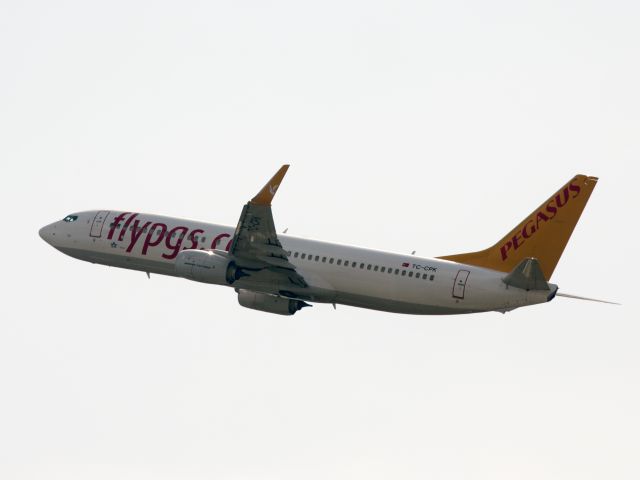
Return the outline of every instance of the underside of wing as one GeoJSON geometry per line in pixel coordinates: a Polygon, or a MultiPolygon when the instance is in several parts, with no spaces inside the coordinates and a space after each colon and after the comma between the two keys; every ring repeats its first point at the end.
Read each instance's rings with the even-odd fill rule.
{"type": "MultiPolygon", "coordinates": [[[[229,252],[236,260],[238,268],[251,272],[261,272],[266,270],[270,273],[269,278],[273,279],[274,274],[279,285],[303,288],[307,287],[307,283],[301,275],[297,273],[294,265],[289,262],[287,253],[278,239],[272,213],[271,202],[289,166],[284,164],[279,170],[254,198],[244,206],[231,244],[229,252]]],[[[242,276],[252,275],[250,273],[246,273],[242,276]]]]}

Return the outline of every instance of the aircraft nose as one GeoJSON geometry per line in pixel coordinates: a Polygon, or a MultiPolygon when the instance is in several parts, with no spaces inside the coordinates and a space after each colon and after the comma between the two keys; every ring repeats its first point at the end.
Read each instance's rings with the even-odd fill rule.
{"type": "Polygon", "coordinates": [[[52,244],[52,242],[55,237],[55,224],[50,224],[39,229],[39,236],[46,242],[50,244],[52,244]]]}

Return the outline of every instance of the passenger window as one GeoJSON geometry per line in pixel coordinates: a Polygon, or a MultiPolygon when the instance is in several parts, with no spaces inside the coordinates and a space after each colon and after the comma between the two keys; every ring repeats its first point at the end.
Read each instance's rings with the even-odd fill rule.
{"type": "Polygon", "coordinates": [[[380,268],[376,265],[374,268],[374,272],[375,270],[377,272],[379,269],[380,268]]]}
{"type": "Polygon", "coordinates": [[[428,275],[426,274],[422,274],[422,279],[424,279],[422,280],[427,279],[428,275]]]}
{"type": "Polygon", "coordinates": [[[398,275],[399,273],[399,269],[395,269],[395,275],[398,275]]]}
{"type": "Polygon", "coordinates": [[[341,259],[338,259],[336,263],[337,263],[338,266],[340,266],[342,261],[341,259]]]}
{"type": "Polygon", "coordinates": [[[382,268],[381,266],[381,270],[380,268],[381,273],[385,273],[386,269],[384,266],[382,268]]]}
{"type": "Polygon", "coordinates": [[[361,263],[360,265],[360,269],[363,269],[364,267],[364,263],[361,263]]]}
{"type": "Polygon", "coordinates": [[[406,270],[403,270],[401,274],[402,276],[406,276],[406,272],[407,274],[406,270]]]}
{"type": "Polygon", "coordinates": [[[332,264],[334,263],[334,259],[333,257],[329,259],[329,263],[332,264]]]}
{"type": "Polygon", "coordinates": [[[367,267],[367,270],[371,270],[372,266],[370,263],[367,267]]]}
{"type": "Polygon", "coordinates": [[[408,276],[411,277],[413,277],[413,271],[410,271],[408,276]]]}
{"type": "Polygon", "coordinates": [[[433,281],[434,279],[434,275],[430,275],[430,281],[433,281]]]}
{"type": "Polygon", "coordinates": [[[319,256],[317,255],[316,254],[315,259],[316,262],[319,261],[319,256]]]}
{"type": "Polygon", "coordinates": [[[301,259],[305,259],[306,258],[306,254],[304,253],[301,254],[301,259]]]}
{"type": "Polygon", "coordinates": [[[352,267],[355,268],[357,267],[357,262],[353,261],[355,262],[352,262],[352,267]]]}
{"type": "Polygon", "coordinates": [[[294,254],[294,258],[298,258],[299,252],[295,252],[294,254]]]}
{"type": "Polygon", "coordinates": [[[326,263],[327,257],[322,257],[322,263],[326,263]]]}

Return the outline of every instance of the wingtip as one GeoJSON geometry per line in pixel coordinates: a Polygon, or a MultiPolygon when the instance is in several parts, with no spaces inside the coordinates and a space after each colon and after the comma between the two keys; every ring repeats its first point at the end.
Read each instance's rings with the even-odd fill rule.
{"type": "Polygon", "coordinates": [[[284,164],[251,201],[252,204],[259,205],[270,206],[273,198],[275,195],[290,165],[288,164],[284,164]]]}

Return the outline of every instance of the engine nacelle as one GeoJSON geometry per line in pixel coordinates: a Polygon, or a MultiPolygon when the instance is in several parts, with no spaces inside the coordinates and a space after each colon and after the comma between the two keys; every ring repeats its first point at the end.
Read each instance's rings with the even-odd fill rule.
{"type": "Polygon", "coordinates": [[[268,294],[254,292],[240,289],[238,292],[238,301],[241,306],[252,309],[282,315],[292,315],[304,307],[311,306],[306,302],[268,294]]]}
{"type": "Polygon", "coordinates": [[[201,282],[224,285],[229,285],[235,281],[235,264],[226,257],[213,251],[188,249],[180,252],[176,258],[175,268],[177,273],[181,276],[188,279],[201,282]]]}

